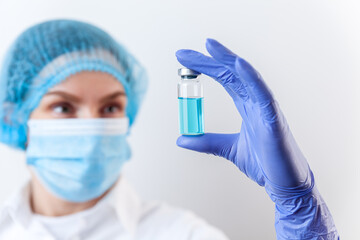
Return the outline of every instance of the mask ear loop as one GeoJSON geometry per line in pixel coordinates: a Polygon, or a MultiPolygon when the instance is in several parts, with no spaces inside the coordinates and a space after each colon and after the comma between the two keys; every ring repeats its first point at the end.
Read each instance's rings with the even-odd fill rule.
{"type": "Polygon", "coordinates": [[[133,100],[132,101],[130,90],[130,81],[132,72],[131,72],[129,68],[127,68],[124,77],[124,81],[126,82],[125,84],[127,84],[128,88],[125,87],[125,85],[124,86],[126,94],[127,100],[126,112],[126,116],[128,120],[128,126],[127,131],[125,135],[128,136],[130,135],[130,114],[128,109],[131,109],[131,105],[133,100]]]}
{"type": "Polygon", "coordinates": [[[125,122],[126,126],[126,131],[124,135],[127,137],[130,135],[130,126],[129,121],[130,123],[129,117],[125,116],[124,119],[126,119],[126,124],[125,122]]]}

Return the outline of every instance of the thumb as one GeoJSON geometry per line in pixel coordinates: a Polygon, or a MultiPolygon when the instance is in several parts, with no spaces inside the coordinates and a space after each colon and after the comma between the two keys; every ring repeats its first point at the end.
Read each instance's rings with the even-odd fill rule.
{"type": "Polygon", "coordinates": [[[231,134],[225,134],[205,133],[204,135],[190,136],[180,136],[177,140],[176,144],[180,147],[187,149],[210,154],[223,157],[230,160],[231,157],[234,153],[233,145],[234,146],[238,139],[239,133],[231,134]]]}

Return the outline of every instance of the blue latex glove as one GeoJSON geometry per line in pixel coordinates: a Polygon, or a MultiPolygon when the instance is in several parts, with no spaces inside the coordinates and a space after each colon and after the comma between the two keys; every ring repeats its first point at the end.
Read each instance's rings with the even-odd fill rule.
{"type": "Polygon", "coordinates": [[[243,120],[240,133],[230,134],[219,134],[209,133],[199,136],[180,136],[177,141],[178,146],[200,152],[208,153],[223,157],[231,161],[244,173],[250,178],[265,188],[272,201],[276,204],[275,221],[275,226],[278,239],[339,239],[333,219],[325,203],[316,188],[313,175],[305,158],[298,146],[280,109],[270,90],[267,86],[258,72],[247,62],[233,53],[215,40],[208,39],[205,46],[212,57],[205,56],[201,53],[191,50],[179,50],[176,54],[178,61],[184,66],[205,74],[213,78],[222,85],[232,98],[243,120]]]}

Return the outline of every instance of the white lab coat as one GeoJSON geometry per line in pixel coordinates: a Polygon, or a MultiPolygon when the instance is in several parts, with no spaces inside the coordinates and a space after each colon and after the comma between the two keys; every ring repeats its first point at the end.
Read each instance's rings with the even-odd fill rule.
{"type": "Polygon", "coordinates": [[[224,234],[190,212],[171,207],[165,204],[161,204],[149,203],[141,201],[129,184],[123,177],[109,193],[93,207],[84,211],[66,216],[58,217],[46,217],[32,213],[29,204],[29,182],[25,185],[5,203],[0,212],[0,240],[69,240],[82,239],[91,240],[114,239],[161,240],[183,240],[187,239],[198,240],[223,240],[228,239],[224,234]]]}

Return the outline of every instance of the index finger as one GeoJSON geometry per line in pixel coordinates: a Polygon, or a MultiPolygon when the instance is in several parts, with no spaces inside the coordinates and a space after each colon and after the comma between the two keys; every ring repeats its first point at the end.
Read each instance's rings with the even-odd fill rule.
{"type": "Polygon", "coordinates": [[[271,91],[266,84],[258,72],[245,60],[239,57],[234,53],[217,41],[213,39],[207,39],[206,44],[207,49],[211,56],[217,61],[229,67],[233,71],[236,76],[238,76],[245,85],[247,89],[248,93],[254,100],[260,104],[265,104],[272,101],[273,99],[271,91]]]}
{"type": "Polygon", "coordinates": [[[237,96],[242,98],[243,100],[247,100],[248,94],[242,82],[228,67],[212,58],[205,55],[196,51],[185,49],[176,51],[176,56],[179,62],[186,67],[202,73],[209,76],[213,78],[223,86],[227,89],[231,89],[237,96]]]}

